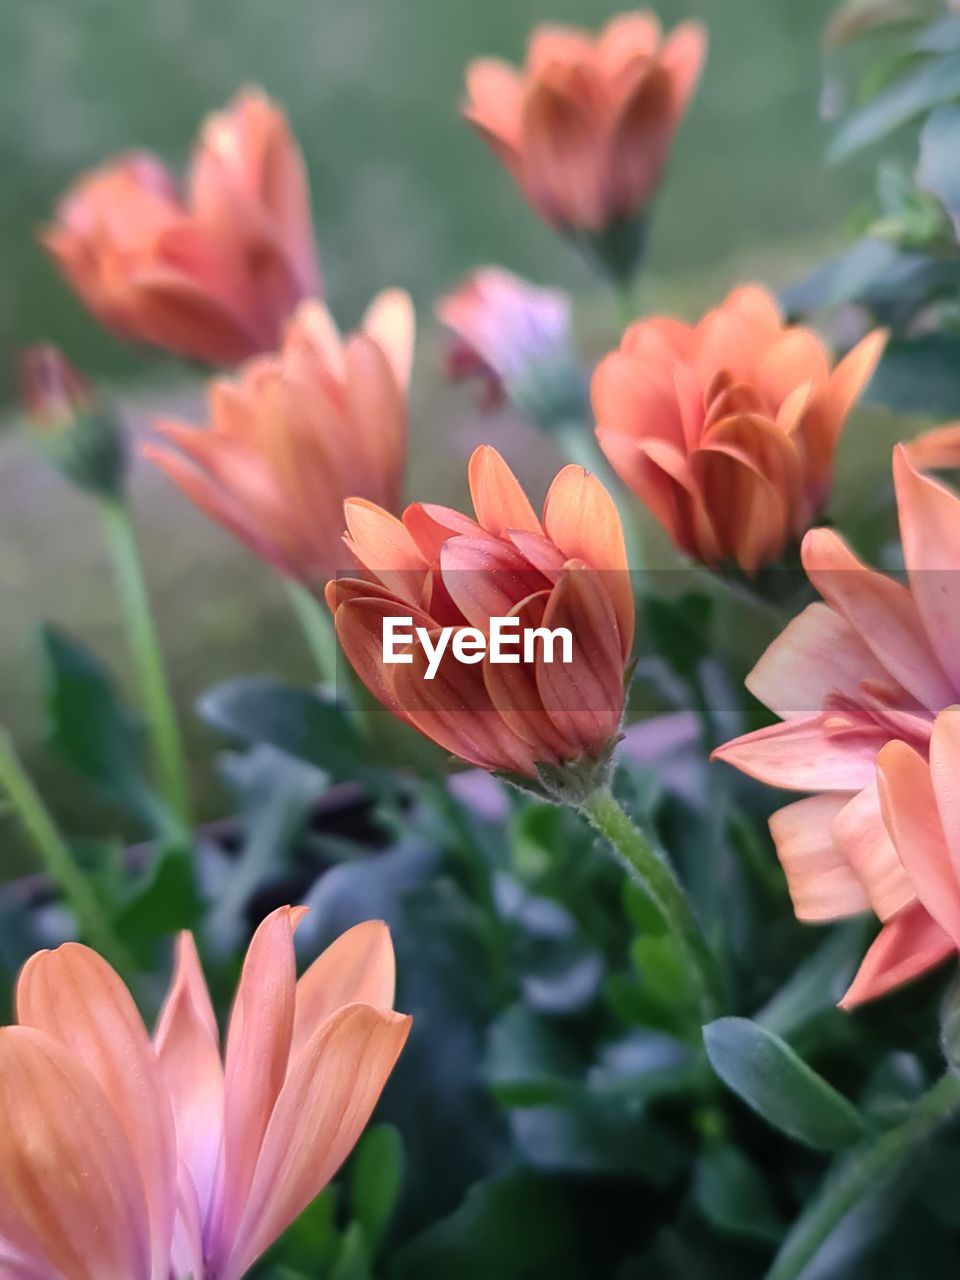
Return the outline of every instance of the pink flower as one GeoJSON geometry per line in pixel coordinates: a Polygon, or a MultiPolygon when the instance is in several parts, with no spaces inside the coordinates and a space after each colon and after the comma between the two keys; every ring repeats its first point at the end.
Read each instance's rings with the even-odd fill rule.
{"type": "Polygon", "coordinates": [[[293,932],[304,910],[282,907],[264,920],[249,946],[230,1021],[223,1063],[214,1015],[192,937],[181,935],[174,979],[152,1043],[127,988],[99,955],[78,943],[34,955],[20,975],[16,995],[18,1024],[0,1031],[0,1273],[51,1280],[238,1280],[328,1183],[356,1143],[404,1044],[411,1020],[393,1012],[394,958],[386,926],[372,921],[344,933],[296,982],[293,932]]]}
{"type": "Polygon", "coordinates": [[[771,830],[800,920],[831,921],[872,908],[891,928],[846,1002],[866,1000],[934,965],[947,953],[943,938],[934,930],[882,818],[877,782],[877,759],[885,745],[897,739],[926,760],[936,714],[960,700],[960,496],[914,468],[904,445],[894,452],[894,471],[907,580],[904,585],[864,566],[836,533],[823,529],[808,532],[801,551],[805,571],[825,602],[810,605],[769,648],[747,679],[747,687],[783,721],[720,746],[715,755],[767,784],[813,794],[778,811],[771,819],[771,830]]]}
{"type": "Polygon", "coordinates": [[[569,358],[571,304],[568,295],[558,290],[540,288],[499,267],[476,269],[457,288],[437,301],[436,315],[452,334],[447,356],[452,380],[478,375],[484,381],[484,402],[488,408],[499,403],[512,382],[534,372],[537,366],[569,358]]]}

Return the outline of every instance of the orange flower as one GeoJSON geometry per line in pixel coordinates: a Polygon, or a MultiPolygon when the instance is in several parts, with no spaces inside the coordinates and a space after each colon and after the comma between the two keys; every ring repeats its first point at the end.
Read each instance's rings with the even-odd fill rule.
{"type": "Polygon", "coordinates": [[[347,544],[363,575],[329,582],[327,596],[345,654],[360,678],[385,707],[459,758],[480,767],[536,777],[538,766],[603,755],[618,732],[624,700],[624,669],[633,642],[634,608],[622,532],[614,504],[599,482],[577,465],[564,468],[553,481],[539,520],[510,469],[494,449],[482,445],[470,458],[469,479],[476,520],[441,505],[413,504],[399,520],[368,501],[353,498],[345,504],[347,544]],[[427,658],[423,648],[411,648],[407,665],[384,663],[384,619],[402,617],[425,629],[434,642],[442,626],[488,634],[492,617],[518,617],[521,629],[566,627],[572,635],[572,661],[547,660],[544,644],[537,646],[533,661],[516,663],[459,662],[449,644],[434,678],[426,678],[427,658]]]}
{"type": "Polygon", "coordinates": [[[960,423],[954,422],[927,430],[905,444],[911,459],[916,466],[926,470],[949,469],[960,467],[960,423]]]}
{"type": "Polygon", "coordinates": [[[698,81],[706,51],[706,30],[697,22],[684,23],[663,40],[658,18],[645,10],[614,18],[597,37],[576,28],[543,25],[533,32],[522,72],[497,59],[479,58],[468,66],[465,116],[501,160],[537,213],[560,230],[601,234],[618,225],[631,224],[644,213],[659,184],[675,134],[698,81]]]}
{"type": "Polygon", "coordinates": [[[643,501],[682,551],[709,566],[733,561],[749,574],[776,560],[810,526],[828,498],[835,446],[849,413],[880,358],[887,336],[880,330],[868,335],[833,369],[823,343],[807,328],[785,326],[774,297],[758,286],[736,288],[723,303],[694,326],[660,317],[639,321],[626,331],[619,350],[606,356],[595,372],[592,391],[599,443],[623,481],[643,501]]]}
{"type": "Polygon", "coordinates": [[[0,1237],[5,1270],[37,1280],[238,1280],[328,1183],[357,1142],[405,1042],[411,1019],[392,1012],[395,961],[385,925],[370,921],[343,934],[297,982],[292,934],[304,910],[283,907],[264,920],[250,944],[236,996],[222,1064],[217,1026],[193,940],[181,934],[174,980],[152,1044],[133,1000],[115,971],[94,952],[75,943],[33,956],[20,975],[16,996],[18,1025],[0,1030],[0,1237]]]}
{"type": "Polygon", "coordinates": [[[877,757],[879,794],[884,823],[906,879],[917,898],[885,922],[842,1003],[848,1007],[896,988],[960,951],[960,812],[956,782],[960,774],[960,705],[941,712],[934,722],[927,750],[923,755],[905,741],[896,740],[885,745],[877,757]]]}
{"type": "Polygon", "coordinates": [[[300,300],[320,294],[321,283],[314,250],[308,186],[302,159],[283,113],[260,91],[246,90],[225,111],[211,116],[204,125],[195,151],[184,197],[178,193],[171,175],[157,159],[141,151],[125,154],[80,179],[62,200],[41,239],[76,292],[101,323],[122,337],[152,343],[178,354],[213,364],[231,365],[257,353],[275,349],[284,325],[300,300]]]}
{"type": "Polygon", "coordinates": [[[342,503],[347,496],[362,495],[394,509],[398,502],[405,459],[406,395],[412,356],[414,317],[407,294],[389,290],[373,300],[359,332],[342,341],[327,308],[320,302],[303,303],[289,327],[279,355],[255,359],[240,370],[235,381],[214,380],[209,391],[210,427],[203,431],[179,422],[161,422],[156,429],[179,450],[148,444],[142,451],[165,471],[197,506],[284,574],[310,585],[326,580],[341,561],[342,503]]]}
{"type": "Polygon", "coordinates": [[[808,606],[770,647],[746,680],[749,690],[784,721],[728,742],[713,754],[768,785],[813,794],[774,813],[770,825],[798,918],[816,922],[841,918],[872,908],[891,928],[847,999],[848,1004],[875,996],[940,961],[944,943],[928,917],[924,901],[883,825],[876,766],[888,743],[898,740],[927,759],[936,715],[960,700],[960,496],[915,469],[904,445],[894,451],[894,472],[908,585],[904,585],[865,567],[835,532],[823,529],[808,532],[801,551],[806,573],[825,601],[808,606]]]}

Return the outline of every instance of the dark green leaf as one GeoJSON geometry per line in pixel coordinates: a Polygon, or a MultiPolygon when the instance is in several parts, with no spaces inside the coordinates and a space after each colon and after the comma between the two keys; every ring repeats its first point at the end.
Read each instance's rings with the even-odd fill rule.
{"type": "Polygon", "coordinates": [[[504,1106],[525,1106],[554,1101],[563,1097],[582,1075],[582,1064],[547,1019],[536,1016],[522,1005],[516,1005],[503,1012],[490,1028],[483,1072],[485,1080],[504,1106]]]}
{"type": "Polygon", "coordinates": [[[897,82],[847,117],[835,136],[828,152],[828,160],[834,163],[844,159],[881,138],[922,113],[960,96],[960,52],[952,52],[923,63],[915,72],[897,82]]]}
{"type": "Polygon", "coordinates": [[[116,920],[116,927],[123,941],[145,959],[149,959],[151,948],[159,940],[184,929],[194,929],[203,913],[195,881],[195,863],[192,852],[173,847],[161,851],[145,885],[123,907],[116,920]]]}
{"type": "Polygon", "coordinates": [[[744,1154],[736,1148],[727,1145],[711,1148],[698,1161],[694,1177],[693,1197],[705,1218],[719,1231],[725,1234],[765,1240],[779,1240],[782,1223],[762,1176],[744,1154]]]}
{"type": "Polygon", "coordinates": [[[727,1017],[717,1020],[704,1028],[704,1042],[711,1064],[719,1077],[748,1105],[772,1125],[794,1139],[820,1150],[837,1150],[850,1145],[863,1135],[863,1123],[855,1107],[800,1059],[786,1043],[756,1023],[744,1018],[727,1017]]]}
{"type": "Polygon", "coordinates": [[[815,953],[798,966],[787,982],[755,1016],[755,1020],[773,1034],[789,1040],[803,1030],[809,1022],[835,1007],[849,986],[860,963],[867,938],[866,921],[856,920],[845,926],[835,929],[815,953]]]}
{"type": "Polygon", "coordinates": [[[155,831],[164,825],[160,802],[147,785],[142,774],[143,734],[141,726],[123,706],[109,677],[93,653],[58,629],[47,625],[39,630],[45,669],[50,745],[67,764],[155,831]]]}
{"type": "Polygon", "coordinates": [[[694,678],[700,663],[708,651],[711,643],[710,630],[712,604],[708,596],[698,593],[690,593],[675,601],[651,596],[644,601],[643,610],[652,648],[665,659],[676,672],[687,679],[694,678]]]}
{"type": "Polygon", "coordinates": [[[312,690],[296,688],[272,677],[239,677],[227,681],[206,692],[198,702],[198,712],[205,721],[227,735],[248,743],[266,743],[327,772],[335,780],[361,777],[370,772],[365,761],[368,751],[349,717],[341,707],[312,690]]]}
{"type": "Polygon", "coordinates": [[[948,418],[960,415],[960,339],[947,333],[931,333],[906,341],[896,342],[889,347],[868,389],[867,400],[899,412],[922,414],[934,419],[948,418]]]}
{"type": "Polygon", "coordinates": [[[372,1280],[372,1276],[368,1246],[360,1224],[355,1222],[346,1229],[341,1241],[340,1251],[335,1264],[329,1274],[329,1280],[372,1280]]]}
{"type": "Polygon", "coordinates": [[[918,52],[935,53],[944,53],[960,50],[960,16],[947,16],[922,29],[913,40],[913,46],[918,52]]]}
{"type": "Polygon", "coordinates": [[[351,1203],[354,1220],[361,1227],[369,1258],[375,1257],[393,1216],[403,1185],[405,1158],[402,1139],[396,1127],[385,1124],[370,1128],[362,1138],[352,1159],[350,1171],[351,1203]]]}

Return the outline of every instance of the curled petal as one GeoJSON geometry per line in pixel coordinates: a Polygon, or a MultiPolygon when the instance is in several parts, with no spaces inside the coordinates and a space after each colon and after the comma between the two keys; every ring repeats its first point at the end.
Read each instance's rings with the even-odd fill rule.
{"type": "Polygon", "coordinates": [[[800,920],[812,922],[832,921],[861,913],[869,908],[869,901],[863,887],[833,836],[833,824],[849,800],[846,794],[830,795],[810,796],[776,811],[770,818],[770,829],[787,881],[796,916],[800,920]]]}

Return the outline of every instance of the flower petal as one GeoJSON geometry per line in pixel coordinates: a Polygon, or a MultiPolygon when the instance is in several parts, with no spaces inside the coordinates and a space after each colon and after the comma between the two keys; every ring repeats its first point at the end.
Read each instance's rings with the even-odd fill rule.
{"type": "Polygon", "coordinates": [[[850,798],[843,794],[824,794],[806,798],[779,809],[770,817],[770,829],[787,881],[797,920],[813,922],[833,921],[861,913],[870,907],[862,885],[833,837],[833,823],[850,798]]]}
{"type": "Polygon", "coordinates": [[[960,707],[954,706],[940,713],[935,722],[930,740],[930,772],[944,838],[957,880],[960,881],[960,707]]]}
{"type": "Polygon", "coordinates": [[[487,532],[499,536],[506,530],[522,530],[539,534],[543,531],[534,510],[514,474],[500,454],[490,446],[484,445],[477,448],[471,456],[468,467],[468,478],[471,497],[479,524],[487,532]]]}
{"type": "Polygon", "coordinates": [[[328,946],[297,982],[292,1055],[293,1059],[324,1020],[344,1005],[358,1003],[385,1010],[392,1009],[395,995],[396,965],[389,929],[383,921],[371,920],[349,929],[328,946]]]}
{"type": "Polygon", "coordinates": [[[168,1274],[151,1269],[151,1235],[140,1170],[108,1096],[73,1050],[34,1028],[7,1027],[0,1030],[0,1235],[24,1260],[27,1277],[48,1280],[151,1280],[168,1274]]]}
{"type": "Polygon", "coordinates": [[[871,784],[874,780],[877,742],[870,739],[849,739],[832,736],[824,732],[822,716],[817,715],[796,719],[748,733],[715,749],[710,758],[725,761],[750,776],[769,785],[797,791],[853,792],[871,784]]]}
{"type": "Polygon", "coordinates": [[[956,950],[952,941],[919,903],[914,903],[886,923],[865,957],[851,986],[839,1003],[841,1008],[848,1010],[867,1001],[877,998],[909,982],[942,963],[956,950]]]}
{"type": "Polygon", "coordinates": [[[368,1121],[408,1036],[411,1018],[358,1003],[341,1008],[322,1024],[295,1058],[266,1132],[247,1206],[227,1263],[217,1273],[221,1280],[238,1280],[329,1182],[354,1147],[368,1121]]]}
{"type": "Polygon", "coordinates": [[[877,785],[875,781],[851,799],[839,812],[833,824],[833,838],[865,890],[871,906],[881,920],[886,921],[915,900],[916,895],[905,872],[883,820],[877,785]]]}
{"type": "Polygon", "coordinates": [[[361,329],[378,344],[387,358],[400,389],[405,391],[409,385],[413,361],[416,323],[412,300],[406,291],[399,289],[382,291],[373,299],[364,316],[361,329]]]}
{"type": "Polygon", "coordinates": [[[36,953],[23,968],[16,987],[17,1018],[21,1025],[33,1027],[50,1036],[90,1072],[108,1097],[139,1168],[150,1223],[153,1280],[166,1280],[175,1206],[177,1164],[174,1121],[171,1106],[147,1032],[129,991],[109,964],[89,948],[69,942],[54,951],[36,953]]]}

